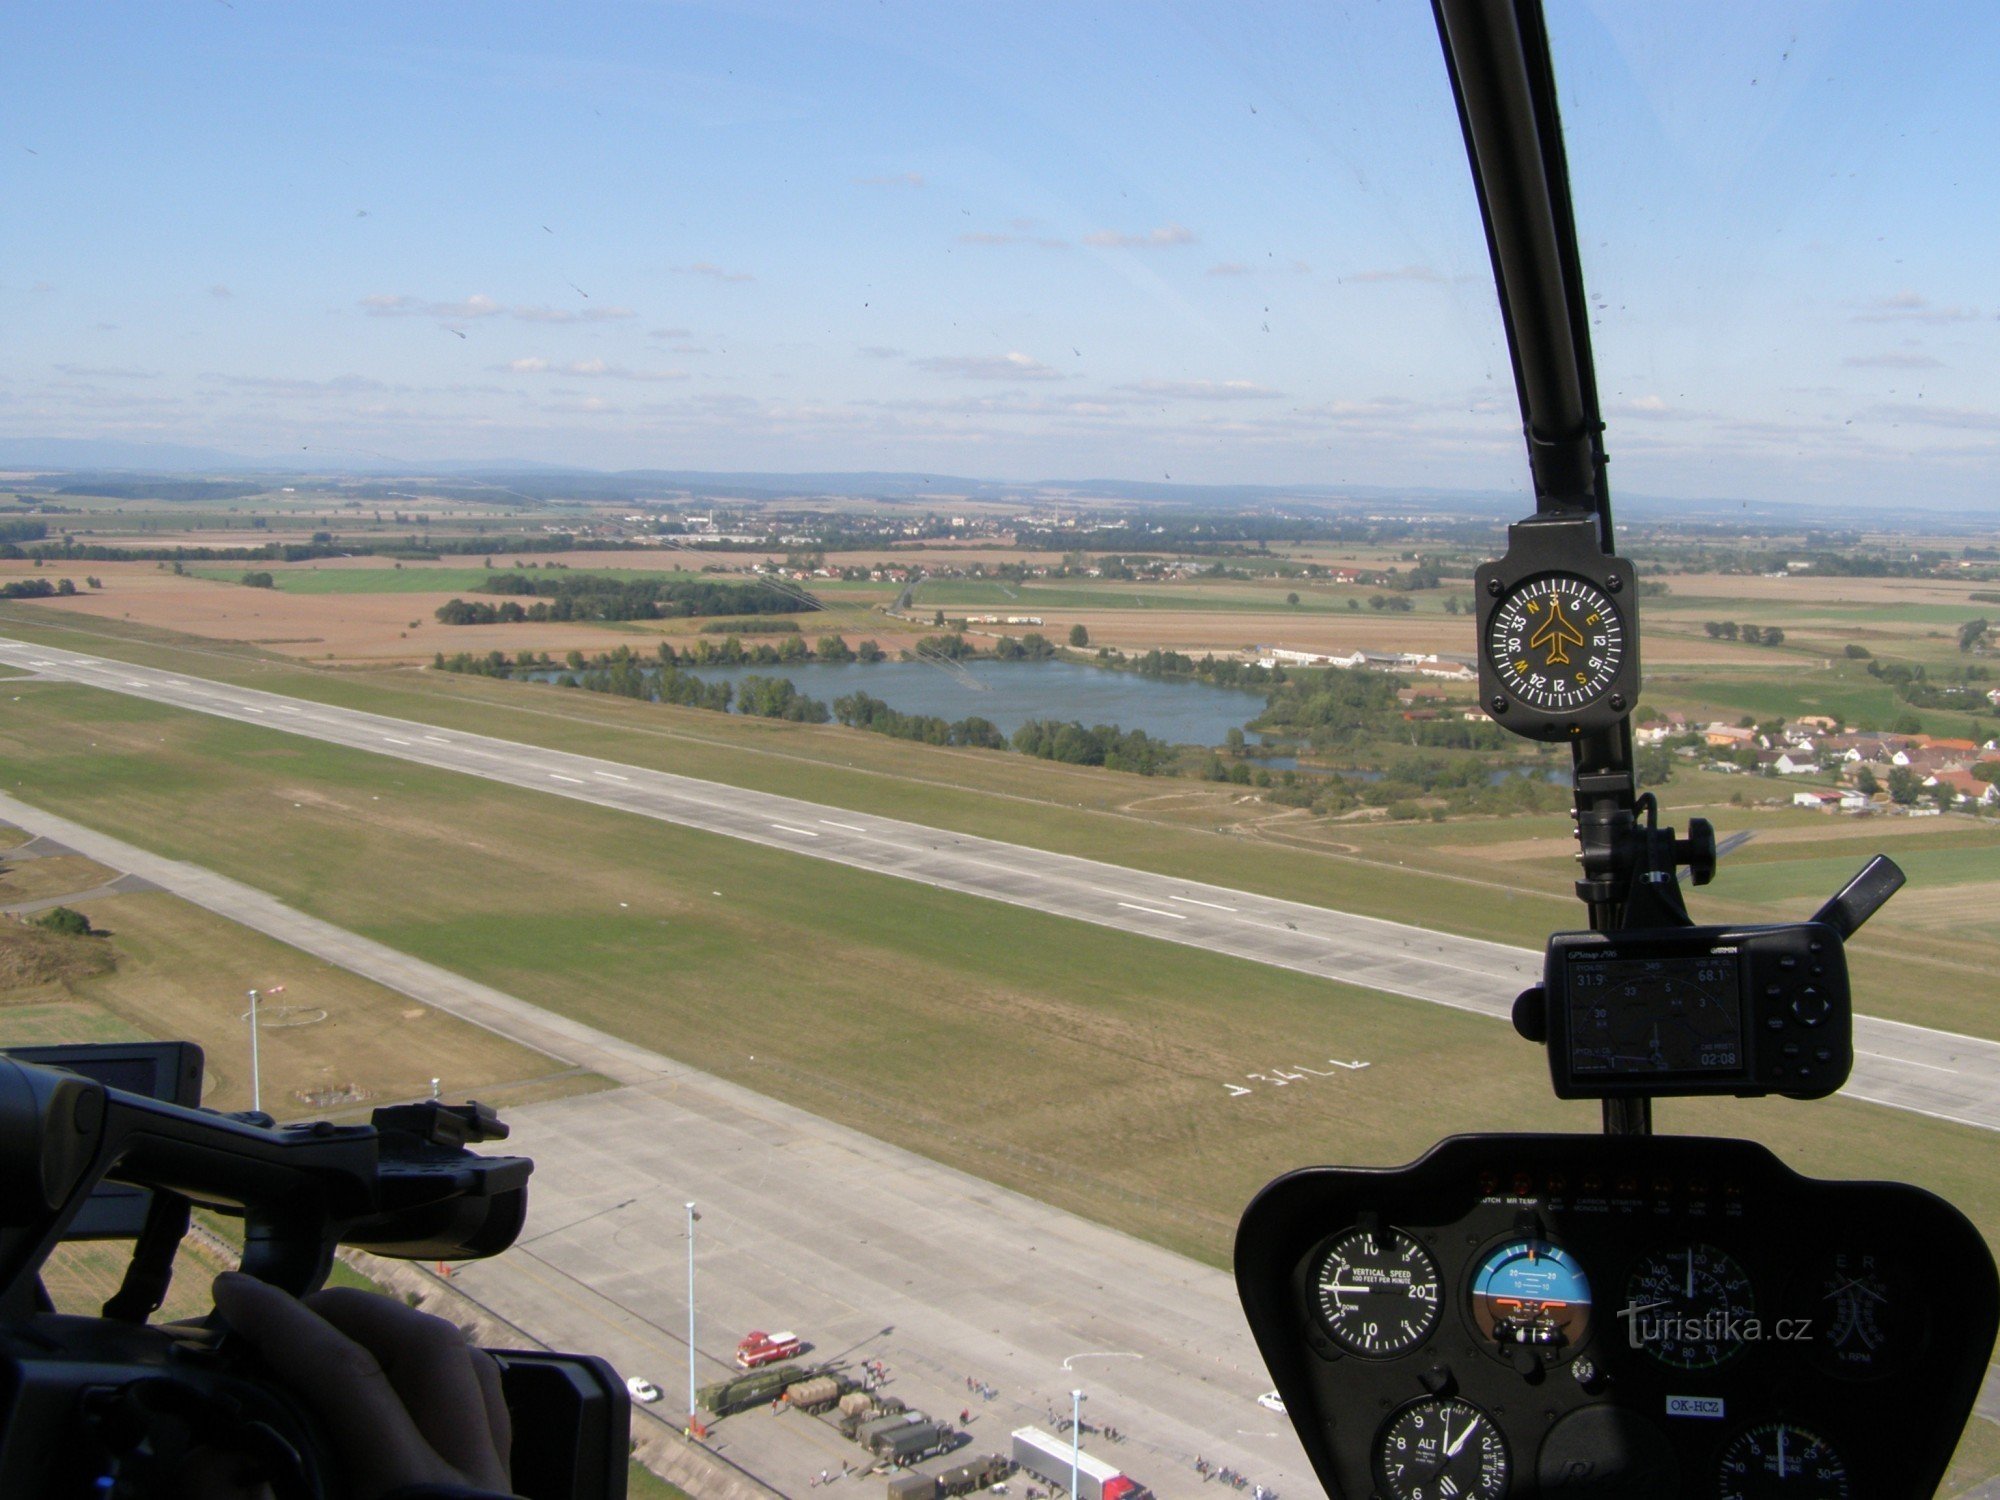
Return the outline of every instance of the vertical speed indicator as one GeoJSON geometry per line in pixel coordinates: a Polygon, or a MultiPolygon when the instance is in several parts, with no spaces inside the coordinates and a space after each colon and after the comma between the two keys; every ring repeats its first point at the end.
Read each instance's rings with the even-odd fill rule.
{"type": "Polygon", "coordinates": [[[1595,584],[1571,573],[1544,573],[1530,577],[1506,595],[1491,616],[1483,645],[1492,669],[1507,692],[1529,707],[1551,714],[1575,712],[1596,703],[1617,677],[1627,649],[1624,619],[1607,594],[1595,584]]]}
{"type": "Polygon", "coordinates": [[[1334,1342],[1348,1353],[1374,1358],[1394,1357],[1412,1350],[1428,1336],[1439,1318],[1441,1284],[1437,1265],[1420,1241],[1400,1229],[1355,1227],[1327,1242],[1313,1258],[1310,1294],[1323,1326],[1334,1342]]]}

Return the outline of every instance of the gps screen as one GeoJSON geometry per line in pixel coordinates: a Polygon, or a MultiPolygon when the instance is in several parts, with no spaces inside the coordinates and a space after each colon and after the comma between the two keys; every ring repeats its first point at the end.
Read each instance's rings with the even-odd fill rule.
{"type": "Polygon", "coordinates": [[[1572,1075],[1666,1074],[1671,1073],[1729,1074],[1745,1070],[1740,967],[1736,954],[1660,958],[1576,958],[1568,967],[1569,1062],[1572,1075]]]}

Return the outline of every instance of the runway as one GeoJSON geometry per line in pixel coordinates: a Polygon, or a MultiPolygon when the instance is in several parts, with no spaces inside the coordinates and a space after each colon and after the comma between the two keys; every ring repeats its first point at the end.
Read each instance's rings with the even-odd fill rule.
{"type": "MultiPolygon", "coordinates": [[[[1540,977],[1539,953],[1370,918],[643,768],[0,638],[0,662],[64,680],[649,817],[811,857],[1506,1020],[1518,990],[1540,977]]],[[[1846,1096],[1984,1129],[2000,1131],[2000,1043],[1866,1016],[1855,1017],[1856,1061],[1846,1096]]]]}

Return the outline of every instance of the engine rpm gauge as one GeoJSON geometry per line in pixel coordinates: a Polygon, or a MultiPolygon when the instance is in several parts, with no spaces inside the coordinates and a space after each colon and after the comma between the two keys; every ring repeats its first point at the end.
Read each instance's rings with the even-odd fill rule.
{"type": "Polygon", "coordinates": [[[1810,1330],[1814,1362],[1827,1373],[1850,1380],[1875,1380],[1896,1373],[1916,1354],[1924,1339],[1923,1299],[1915,1294],[1908,1273],[1898,1260],[1888,1255],[1850,1248],[1827,1254],[1805,1278],[1793,1298],[1793,1312],[1810,1330]]]}
{"type": "Polygon", "coordinates": [[[1382,1428],[1375,1448],[1375,1476],[1380,1492],[1391,1500],[1503,1500],[1510,1488],[1510,1455],[1504,1438],[1485,1411],[1459,1398],[1428,1398],[1415,1401],[1399,1409],[1382,1428]]]}
{"type": "Polygon", "coordinates": [[[1803,1427],[1787,1423],[1768,1423],[1738,1434],[1724,1449],[1718,1463],[1716,1493],[1720,1500],[1846,1500],[1850,1493],[1849,1478],[1843,1459],[1829,1443],[1803,1427]]]}
{"type": "Polygon", "coordinates": [[[1756,1304],[1750,1277],[1735,1257],[1712,1245],[1696,1243],[1653,1251],[1636,1263],[1627,1282],[1624,1316],[1630,1319],[1629,1339],[1660,1365],[1687,1371],[1711,1369],[1726,1363],[1744,1351],[1746,1327],[1756,1318],[1756,1304]]]}
{"type": "Polygon", "coordinates": [[[1588,1336],[1591,1314],[1591,1288],[1582,1268],[1566,1250],[1538,1236],[1506,1241],[1480,1257],[1471,1284],[1472,1320],[1483,1337],[1504,1348],[1523,1346],[1551,1351],[1574,1349],[1588,1336]]]}
{"type": "Polygon", "coordinates": [[[1505,596],[1491,615],[1483,644],[1490,663],[1502,686],[1517,700],[1545,713],[1562,714],[1584,709],[1601,697],[1617,676],[1627,648],[1623,616],[1604,591],[1581,577],[1564,573],[1544,573],[1529,577],[1505,596]]]}
{"type": "Polygon", "coordinates": [[[1314,1258],[1309,1296],[1330,1338],[1344,1350],[1365,1357],[1388,1357],[1403,1354],[1422,1342],[1436,1324],[1440,1305],[1440,1277],[1435,1261],[1415,1238],[1402,1230],[1356,1227],[1334,1238],[1314,1258]]]}

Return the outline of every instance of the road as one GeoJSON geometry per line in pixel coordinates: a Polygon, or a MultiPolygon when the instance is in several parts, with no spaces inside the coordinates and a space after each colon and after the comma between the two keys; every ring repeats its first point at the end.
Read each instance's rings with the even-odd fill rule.
{"type": "MultiPolygon", "coordinates": [[[[704,830],[778,849],[1506,1020],[1518,990],[1540,977],[1539,953],[973,836],[604,760],[0,638],[0,662],[60,679],[704,830]]],[[[1989,1130],[2000,1130],[2000,1043],[1859,1015],[1854,1028],[1856,1059],[1846,1096],[1989,1130]]]]}
{"type": "MultiPolygon", "coordinates": [[[[594,1351],[667,1391],[658,1411],[673,1414],[687,1395],[684,1202],[698,1202],[696,1379],[703,1384],[731,1373],[734,1341],[750,1328],[792,1327],[814,1342],[814,1358],[881,1359],[891,1368],[890,1392],[942,1418],[972,1408],[973,1454],[1007,1450],[1006,1434],[1086,1389],[1089,1419],[1131,1434],[1104,1453],[1170,1500],[1204,1492],[1190,1465],[1197,1453],[1293,1498],[1318,1489],[1290,1425],[1254,1404],[1269,1383],[1226,1274],[791,1107],[299,912],[246,884],[155,854],[0,794],[0,819],[423,1002],[621,1084],[620,1088],[507,1111],[513,1133],[505,1148],[536,1159],[528,1225],[507,1255],[455,1268],[454,1285],[552,1347],[594,1351]],[[998,1389],[990,1402],[965,1389],[967,1376],[998,1389]]],[[[859,1452],[808,1418],[747,1413],[717,1424],[714,1440],[728,1456],[783,1493],[808,1491],[807,1477],[859,1452]]]]}

